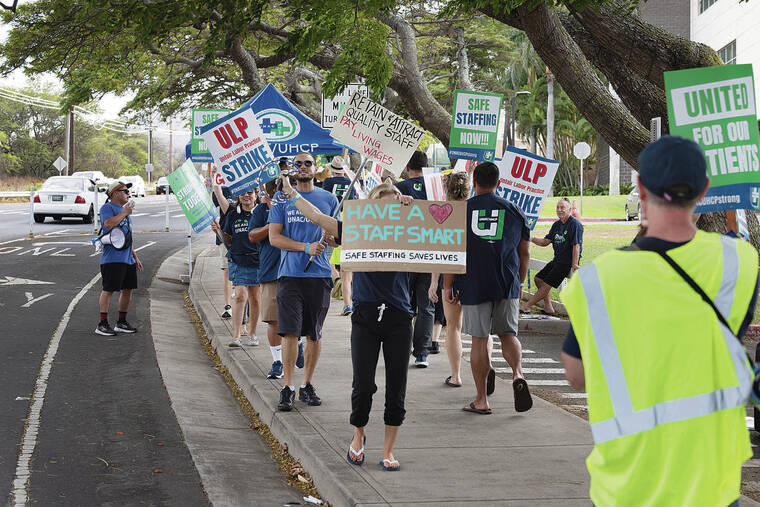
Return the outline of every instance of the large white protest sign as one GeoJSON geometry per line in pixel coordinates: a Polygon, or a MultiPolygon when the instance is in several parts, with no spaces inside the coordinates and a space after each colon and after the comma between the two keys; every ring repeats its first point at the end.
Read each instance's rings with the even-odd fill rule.
{"type": "Polygon", "coordinates": [[[509,146],[500,160],[496,162],[500,173],[500,179],[496,194],[520,207],[526,215],[530,229],[534,228],[550,190],[559,165],[558,161],[547,159],[523,150],[509,146]]]}
{"type": "Polygon", "coordinates": [[[380,174],[386,169],[395,175],[399,175],[406,165],[414,151],[420,143],[424,130],[373,101],[357,91],[352,96],[330,134],[333,138],[372,160],[380,174]]]}
{"type": "Polygon", "coordinates": [[[257,182],[259,171],[266,164],[273,161],[274,157],[252,110],[248,107],[244,107],[218,120],[201,127],[201,136],[208,147],[214,159],[215,164],[219,167],[233,197],[253,188],[257,182]]]}

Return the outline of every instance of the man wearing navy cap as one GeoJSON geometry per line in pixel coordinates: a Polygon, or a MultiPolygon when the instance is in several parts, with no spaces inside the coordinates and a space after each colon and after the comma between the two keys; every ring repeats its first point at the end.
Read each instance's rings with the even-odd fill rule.
{"type": "Polygon", "coordinates": [[[590,496],[594,505],[739,505],[742,463],[752,456],[745,416],[753,375],[740,340],[752,319],[757,294],[758,252],[747,242],[696,229],[693,210],[709,187],[704,153],[694,141],[667,135],[643,149],[638,158],[640,204],[648,219],[648,231],[628,248],[606,252],[578,271],[561,295],[572,323],[561,354],[569,383],[576,389],[587,389],[589,420],[595,445],[586,463],[591,477],[590,496]]]}

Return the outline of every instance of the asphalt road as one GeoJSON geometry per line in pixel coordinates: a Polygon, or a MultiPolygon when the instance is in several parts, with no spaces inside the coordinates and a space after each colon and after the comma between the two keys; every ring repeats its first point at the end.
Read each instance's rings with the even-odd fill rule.
{"type": "MultiPolygon", "coordinates": [[[[63,233],[5,245],[15,249],[0,250],[0,323],[3,338],[0,342],[0,428],[0,484],[7,493],[12,490],[25,423],[34,424],[29,404],[46,350],[67,309],[73,308],[50,371],[30,471],[28,499],[43,505],[141,504],[170,503],[180,505],[204,505],[207,499],[173,413],[158,369],[151,335],[147,289],[159,264],[186,241],[185,233],[136,234],[134,243],[147,270],[140,274],[128,320],[140,330],[137,334],[106,337],[93,334],[98,318],[99,280],[73,305],[77,295],[99,271],[99,261],[85,237],[63,233]]],[[[115,320],[116,304],[113,300],[111,321],[115,320]]],[[[6,232],[6,222],[1,227],[6,232]]]]}
{"type": "MultiPolygon", "coordinates": [[[[30,235],[30,203],[0,203],[0,247],[8,245],[11,240],[30,235]]],[[[165,195],[135,198],[136,205],[133,216],[135,231],[165,231],[165,211],[167,207],[165,195]]],[[[83,234],[92,236],[96,224],[84,225],[80,219],[74,218],[64,218],[59,221],[54,221],[48,217],[42,225],[34,223],[31,227],[34,235],[67,234],[83,234]]],[[[168,202],[169,226],[170,230],[187,231],[187,222],[174,196],[169,194],[168,202]]],[[[105,194],[98,194],[100,199],[105,194]]]]}

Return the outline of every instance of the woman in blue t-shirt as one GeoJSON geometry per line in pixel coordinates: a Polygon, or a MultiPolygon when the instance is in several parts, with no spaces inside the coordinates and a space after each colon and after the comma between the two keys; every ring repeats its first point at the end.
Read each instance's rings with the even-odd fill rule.
{"type": "Polygon", "coordinates": [[[251,346],[259,345],[255,332],[259,317],[259,308],[260,300],[258,275],[259,255],[258,246],[250,242],[248,235],[251,218],[251,213],[254,206],[254,191],[245,192],[238,197],[236,202],[231,205],[222,194],[221,186],[215,184],[213,188],[222,212],[226,214],[226,226],[222,229],[216,221],[211,225],[214,231],[221,230],[229,249],[228,255],[229,263],[229,278],[234,287],[234,304],[232,309],[233,329],[233,340],[228,346],[233,347],[241,347],[244,343],[240,336],[246,299],[249,304],[249,328],[250,334],[245,344],[251,346]]]}
{"type": "MultiPolygon", "coordinates": [[[[381,347],[383,352],[386,375],[385,410],[384,414],[385,434],[381,465],[384,471],[398,471],[400,466],[393,453],[396,437],[405,415],[404,401],[406,392],[408,365],[412,339],[412,313],[409,290],[409,273],[397,272],[355,272],[353,279],[353,298],[354,310],[352,315],[351,348],[353,370],[351,423],[354,427],[354,435],[347,454],[347,460],[353,465],[362,465],[364,461],[365,431],[369,418],[373,394],[376,390],[375,373],[381,347]]],[[[284,192],[291,202],[306,218],[323,228],[326,234],[335,238],[339,243],[342,233],[342,222],[324,214],[296,192],[286,178],[282,178],[284,192]]],[[[372,190],[367,198],[398,200],[408,205],[412,200],[409,196],[403,196],[391,183],[382,183],[372,190]]]]}

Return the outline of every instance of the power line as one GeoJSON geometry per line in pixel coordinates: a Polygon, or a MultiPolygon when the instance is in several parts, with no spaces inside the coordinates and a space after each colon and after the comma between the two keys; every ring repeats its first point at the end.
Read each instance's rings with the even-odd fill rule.
{"type": "MultiPolygon", "coordinates": [[[[131,134],[147,133],[151,130],[158,132],[176,134],[190,134],[190,130],[178,130],[152,127],[147,125],[133,125],[123,120],[107,119],[96,113],[76,105],[71,108],[77,116],[91,124],[98,130],[104,129],[120,133],[131,134]]],[[[0,87],[0,98],[4,98],[18,103],[47,109],[60,111],[61,107],[61,103],[25,94],[12,89],[0,87]]]]}

